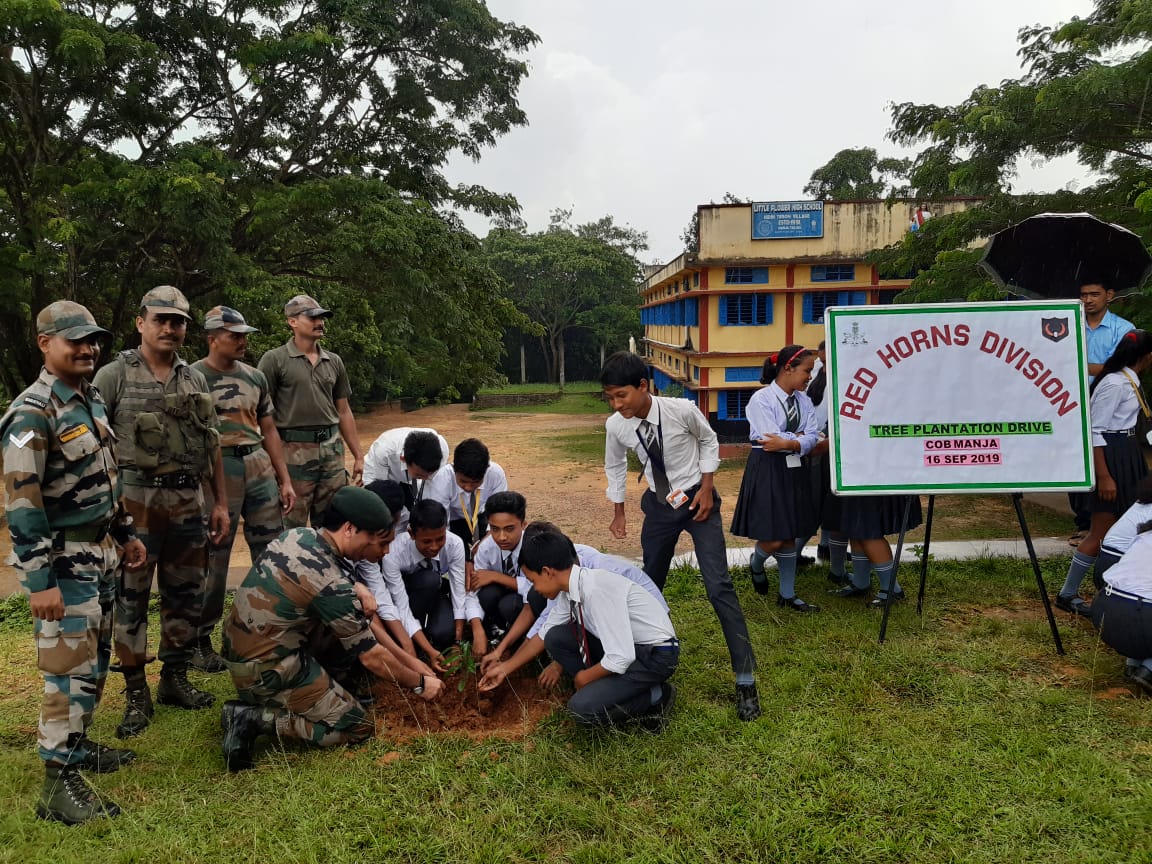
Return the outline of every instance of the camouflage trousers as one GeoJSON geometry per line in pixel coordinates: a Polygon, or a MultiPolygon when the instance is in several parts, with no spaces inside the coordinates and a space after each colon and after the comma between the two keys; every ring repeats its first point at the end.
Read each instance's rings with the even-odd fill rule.
{"type": "MultiPolygon", "coordinates": [[[[269,456],[261,446],[243,457],[226,455],[222,456],[230,520],[228,534],[220,544],[209,546],[208,578],[205,582],[201,608],[200,637],[209,637],[222,616],[230,559],[240,519],[243,518],[244,534],[253,563],[261,555],[269,543],[284,530],[279,498],[279,489],[269,456]]],[[[209,512],[215,500],[206,486],[206,508],[209,512]]]]}
{"type": "Polygon", "coordinates": [[[139,571],[122,570],[116,604],[115,648],[121,668],[141,668],[148,660],[147,618],[154,573],[160,598],[161,635],[158,656],[164,664],[185,665],[192,659],[201,618],[201,605],[207,572],[207,519],[202,489],[170,489],[125,485],[123,501],[134,521],[136,533],[147,549],[147,566],[139,571]]]}
{"type": "Polygon", "coordinates": [[[359,701],[333,680],[327,669],[313,655],[300,651],[274,666],[257,673],[247,664],[228,663],[239,698],[245,702],[272,710],[278,737],[295,739],[326,747],[359,742],[371,737],[375,730],[359,701]]]}
{"type": "Polygon", "coordinates": [[[115,571],[119,558],[118,550],[109,536],[100,543],[70,541],[52,555],[52,565],[65,607],[63,619],[52,622],[34,618],[38,668],[43,675],[45,686],[38,730],[38,751],[43,760],[61,765],[77,763],[87,754],[75,744],[88,728],[102,695],[110,660],[116,583],[115,571]]]}
{"type": "Polygon", "coordinates": [[[297,498],[294,508],[284,518],[284,529],[307,527],[310,515],[312,527],[319,527],[332,497],[342,487],[348,484],[348,475],[345,467],[344,446],[342,439],[337,436],[323,442],[283,442],[283,448],[289,473],[297,498]]]}

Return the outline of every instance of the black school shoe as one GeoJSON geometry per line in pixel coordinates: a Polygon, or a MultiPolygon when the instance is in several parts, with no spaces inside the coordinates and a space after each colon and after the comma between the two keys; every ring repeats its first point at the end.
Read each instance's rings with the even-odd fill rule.
{"type": "MultiPolygon", "coordinates": [[[[872,608],[881,609],[885,607],[886,603],[885,595],[881,595],[874,598],[868,605],[872,608]]],[[[904,601],[906,598],[905,592],[901,589],[893,593],[892,600],[893,604],[904,601]]]]}
{"type": "Polygon", "coordinates": [[[740,720],[746,722],[754,721],[762,715],[756,684],[751,684],[737,684],[737,713],[740,720]]]}
{"type": "Polygon", "coordinates": [[[660,700],[653,707],[650,713],[639,718],[637,722],[638,728],[649,733],[656,734],[663,732],[669,723],[672,710],[676,700],[677,692],[675,686],[666,681],[662,686],[662,692],[660,700]]]}

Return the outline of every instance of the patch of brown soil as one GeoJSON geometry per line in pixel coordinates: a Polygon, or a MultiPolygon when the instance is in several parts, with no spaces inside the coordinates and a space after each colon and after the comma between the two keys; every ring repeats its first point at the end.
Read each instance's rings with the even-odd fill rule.
{"type": "Polygon", "coordinates": [[[403,741],[430,734],[449,732],[465,735],[475,741],[495,736],[512,741],[521,738],[532,732],[539,723],[563,703],[560,696],[539,686],[534,677],[513,678],[491,694],[477,694],[475,676],[469,676],[461,688],[459,675],[447,679],[440,697],[433,702],[426,701],[401,688],[381,683],[375,687],[376,701],[374,707],[377,735],[396,741],[403,741]]]}
{"type": "Polygon", "coordinates": [[[1133,698],[1133,694],[1127,687],[1117,686],[1098,691],[1094,694],[1097,699],[1108,701],[1133,698]]]}

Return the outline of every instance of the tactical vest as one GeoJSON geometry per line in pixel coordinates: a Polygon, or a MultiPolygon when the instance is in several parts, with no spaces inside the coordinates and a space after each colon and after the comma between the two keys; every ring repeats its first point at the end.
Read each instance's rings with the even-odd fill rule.
{"type": "Polygon", "coordinates": [[[155,475],[184,472],[211,478],[219,445],[219,433],[212,425],[216,416],[211,395],[198,389],[192,378],[190,366],[184,364],[175,369],[177,392],[168,394],[136,351],[129,350],[119,354],[125,365],[125,385],[116,407],[116,431],[119,436],[128,435],[133,443],[133,461],[136,469],[155,475]]]}

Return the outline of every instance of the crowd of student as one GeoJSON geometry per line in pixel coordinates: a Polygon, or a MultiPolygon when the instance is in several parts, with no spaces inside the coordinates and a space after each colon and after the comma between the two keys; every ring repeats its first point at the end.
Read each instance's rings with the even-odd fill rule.
{"type": "MultiPolygon", "coordinates": [[[[481,666],[480,690],[494,690],[535,661],[544,687],[571,680],[567,709],[578,723],[663,730],[675,703],[679,642],[662,592],[679,537],[687,531],[732,662],[737,717],[746,722],[760,717],[755,655],[729,569],[714,473],[720,465],[718,438],[694,403],[651,393],[646,362],[627,351],[609,357],[600,378],[609,406],[604,460],[613,537],[625,538],[629,450],[640,461],[642,567],[570,540],[555,524],[529,520],[529,505],[477,438],[450,445],[432,428],[387,430],[361,455],[340,358],[318,347],[329,312],[302,294],[284,307],[293,338],[253,368],[242,363],[248,326],[238,311],[219,306],[206,317],[210,356],[191,368],[176,356],[190,314],[185,297],[168,286],[145,295],[137,325],[143,341],[88,385],[104,330],[77,304],[52,304],[37,320],[46,369],[0,421],[13,541],[36,622],[39,667],[46,679],[39,748],[48,770],[37,813],[72,825],[119,811],[88,786],[79,772],[107,772],[132,762],[133,751],[93,743],[86,734],[110,663],[113,604],[117,607],[116,649],[128,691],[119,738],[142,733],[152,717],[145,615],[154,568],[162,600],[160,703],[195,710],[214,700],[187,680],[187,668],[230,673],[238,695],[222,707],[224,762],[231,772],[248,768],[264,734],[326,746],[363,740],[374,731],[364,706],[380,678],[430,700],[441,694],[450,652],[467,642],[481,666]],[[232,542],[241,515],[254,560],[222,625],[221,653],[212,649],[232,542]],[[120,498],[119,468],[139,491],[120,498]],[[353,471],[345,473],[342,438],[353,454],[353,471]]],[[[886,536],[921,522],[917,496],[839,497],[831,494],[824,343],[815,350],[791,344],[770,355],[747,411],[751,449],[731,521],[732,534],[755,541],[749,567],[756,592],[771,594],[766,560],[776,559],[776,605],[804,615],[820,611],[795,593],[798,555],[817,530],[828,555],[832,596],[868,598],[873,606],[903,599],[886,536]]],[[[1152,576],[1152,489],[1136,429],[1150,414],[1138,377],[1152,362],[1152,338],[1106,310],[1111,293],[1087,284],[1083,296],[1088,332],[1096,491],[1073,505],[1091,517],[1056,606],[1092,618],[1106,641],[1126,657],[1129,678],[1152,693],[1152,576]],[[1099,591],[1091,606],[1079,596],[1080,583],[1095,564],[1099,591]]]]}

